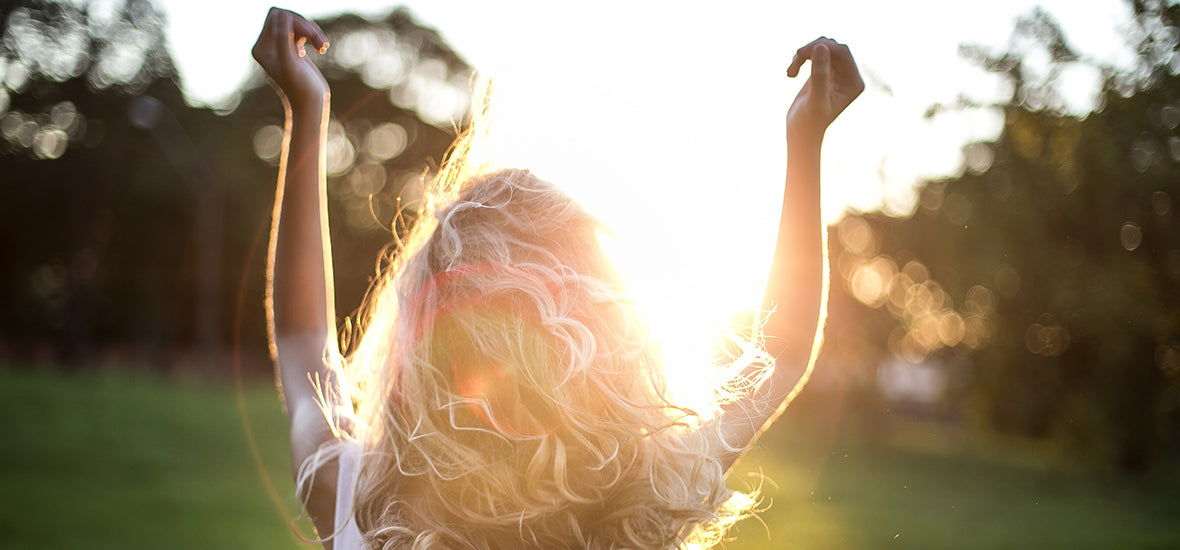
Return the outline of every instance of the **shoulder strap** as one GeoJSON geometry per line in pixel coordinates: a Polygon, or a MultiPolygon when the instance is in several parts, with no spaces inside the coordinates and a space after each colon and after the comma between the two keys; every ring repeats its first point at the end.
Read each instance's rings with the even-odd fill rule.
{"type": "Polygon", "coordinates": [[[334,524],[337,531],[332,541],[334,550],[360,550],[363,546],[363,539],[354,519],[353,508],[353,498],[359,472],[360,444],[353,442],[341,444],[341,449],[338,459],[338,474],[334,524]]]}

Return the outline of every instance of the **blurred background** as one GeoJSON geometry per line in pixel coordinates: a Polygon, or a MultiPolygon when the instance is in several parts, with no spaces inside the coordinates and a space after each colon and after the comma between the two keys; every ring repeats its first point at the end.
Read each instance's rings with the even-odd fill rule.
{"type": "MultiPolygon", "coordinates": [[[[699,378],[718,324],[756,305],[768,267],[783,179],[782,115],[799,84],[782,76],[794,49],[822,33],[850,44],[870,89],[831,129],[825,151],[825,201],[832,279],[825,351],[810,387],[740,466],[731,486],[761,485],[769,510],[739,527],[732,548],[1110,548],[1180,548],[1180,204],[1180,4],[1137,0],[1027,5],[1018,2],[857,4],[828,13],[817,7],[706,6],[610,3],[578,10],[537,3],[412,2],[402,6],[357,3],[290,6],[316,18],[334,45],[319,62],[334,91],[327,155],[338,313],[355,312],[397,224],[465,121],[475,70],[495,78],[499,94],[493,151],[497,163],[523,165],[567,188],[615,230],[609,247],[683,379],[699,378]]],[[[5,0],[0,7],[0,407],[8,431],[0,457],[0,548],[280,548],[307,545],[291,486],[282,407],[272,387],[262,307],[264,252],[282,130],[282,107],[248,57],[267,6],[250,2],[190,3],[143,0],[5,0]]]]}

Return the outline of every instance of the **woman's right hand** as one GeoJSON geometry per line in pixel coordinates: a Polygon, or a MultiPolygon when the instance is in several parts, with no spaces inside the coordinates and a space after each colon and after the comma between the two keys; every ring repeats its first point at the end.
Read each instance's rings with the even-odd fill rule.
{"type": "Polygon", "coordinates": [[[316,24],[291,11],[279,8],[271,8],[268,14],[262,30],[252,50],[253,56],[266,72],[268,79],[289,109],[322,108],[329,97],[329,88],[326,80],[304,51],[304,45],[310,43],[320,54],[324,53],[329,45],[325,34],[316,24]]]}
{"type": "Polygon", "coordinates": [[[827,128],[866,88],[848,47],[829,38],[821,37],[800,48],[796,53],[787,71],[788,77],[795,78],[804,62],[810,60],[812,64],[810,76],[802,87],[788,111],[787,126],[789,141],[806,140],[822,140],[827,128]]]}

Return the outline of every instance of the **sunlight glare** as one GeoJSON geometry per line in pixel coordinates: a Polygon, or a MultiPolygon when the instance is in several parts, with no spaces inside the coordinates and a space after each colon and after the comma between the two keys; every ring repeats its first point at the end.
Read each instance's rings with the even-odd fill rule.
{"type": "MultiPolygon", "coordinates": [[[[735,165],[717,155],[713,139],[671,128],[648,129],[645,107],[612,101],[609,105],[582,103],[566,94],[547,95],[534,85],[525,91],[508,79],[497,79],[492,131],[484,147],[494,166],[525,166],[542,178],[560,185],[606,225],[610,234],[601,240],[634,298],[639,303],[664,354],[669,386],[691,406],[702,406],[712,399],[711,369],[715,340],[732,316],[759,306],[772,252],[782,194],[781,153],[744,165],[735,165]],[[560,123],[555,131],[553,113],[562,113],[560,123]]],[[[781,148],[781,138],[774,138],[774,128],[766,141],[781,148]]],[[[734,132],[762,133],[757,124],[734,132]]],[[[602,90],[587,90],[582,93],[601,94],[602,90]]]]}

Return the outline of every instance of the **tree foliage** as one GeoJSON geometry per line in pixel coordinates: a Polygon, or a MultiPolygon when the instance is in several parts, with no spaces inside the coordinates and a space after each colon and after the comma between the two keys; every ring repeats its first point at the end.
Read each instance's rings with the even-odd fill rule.
{"type": "Polygon", "coordinates": [[[1055,440],[1070,459],[1142,471],[1162,454],[1175,453],[1180,402],[1180,256],[1180,156],[1180,6],[1135,2],[1134,39],[1139,63],[1127,69],[1098,66],[1104,80],[1100,108],[1083,119],[1067,115],[1056,75],[1070,63],[1092,63],[1076,53],[1051,15],[1038,10],[1018,23],[1013,41],[1043,48],[1051,61],[1047,74],[1033,74],[1022,61],[1028,50],[992,53],[981,47],[964,47],[966,57],[1011,81],[1012,96],[999,106],[961,104],[955,108],[999,108],[1004,114],[1003,132],[996,142],[968,144],[963,175],[925,184],[916,213],[902,220],[871,214],[848,217],[836,230],[844,294],[834,300],[837,314],[846,315],[833,346],[867,352],[862,368],[879,375],[893,361],[942,369],[950,382],[945,399],[964,398],[965,410],[982,428],[1055,440]]]}
{"type": "MultiPolygon", "coordinates": [[[[233,337],[242,337],[241,348],[263,350],[262,269],[282,114],[280,103],[259,74],[235,95],[232,109],[195,108],[185,103],[164,37],[163,16],[149,0],[125,0],[103,15],[89,3],[42,0],[24,0],[0,6],[0,171],[0,245],[4,264],[0,274],[0,356],[83,364],[102,357],[163,367],[184,363],[192,351],[204,352],[211,369],[226,369],[220,356],[233,337]]],[[[322,66],[335,94],[328,162],[339,311],[354,311],[370,280],[380,249],[392,239],[392,221],[402,194],[411,199],[415,185],[436,166],[455,135],[450,120],[465,111],[470,68],[434,32],[417,24],[408,12],[400,9],[377,21],[347,15],[320,22],[335,44],[322,66]]]]}

